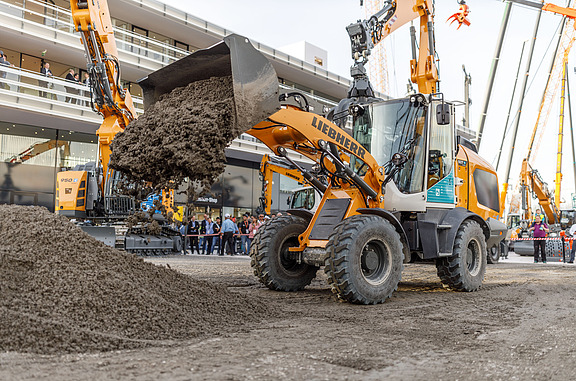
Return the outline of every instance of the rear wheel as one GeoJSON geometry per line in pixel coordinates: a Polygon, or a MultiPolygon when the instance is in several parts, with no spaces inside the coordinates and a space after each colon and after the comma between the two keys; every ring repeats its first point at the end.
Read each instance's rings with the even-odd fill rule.
{"type": "Polygon", "coordinates": [[[298,236],[307,229],[308,224],[304,219],[291,215],[277,217],[260,227],[255,235],[250,247],[251,265],[255,274],[264,285],[273,290],[284,291],[295,291],[300,290],[309,285],[316,275],[318,267],[302,263],[298,263],[297,259],[298,253],[289,251],[289,247],[299,247],[298,236]]]}
{"type": "Polygon", "coordinates": [[[456,235],[452,257],[440,258],[436,260],[437,273],[444,285],[454,290],[461,291],[476,291],[482,284],[486,269],[486,257],[487,253],[484,232],[478,223],[474,221],[469,220],[462,223],[456,235]]]}
{"type": "Polygon", "coordinates": [[[352,303],[365,304],[375,304],[384,302],[396,290],[401,277],[403,266],[403,254],[400,236],[389,222],[379,216],[369,215],[357,215],[346,219],[336,226],[335,230],[330,237],[326,248],[328,255],[325,262],[325,269],[332,292],[342,299],[352,303]]]}
{"type": "Polygon", "coordinates": [[[501,252],[499,248],[499,245],[494,245],[488,250],[487,255],[487,262],[490,264],[494,264],[498,263],[500,258],[501,252]]]}

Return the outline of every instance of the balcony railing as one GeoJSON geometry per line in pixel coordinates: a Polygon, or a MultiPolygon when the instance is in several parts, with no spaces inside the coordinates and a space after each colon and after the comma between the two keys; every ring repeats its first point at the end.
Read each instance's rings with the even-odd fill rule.
{"type": "MultiPolygon", "coordinates": [[[[0,104],[20,108],[32,108],[40,111],[61,113],[62,115],[71,117],[80,116],[96,123],[101,123],[101,117],[90,108],[90,90],[88,86],[71,82],[61,78],[46,77],[38,73],[19,68],[0,65],[0,104]]],[[[143,113],[143,100],[138,97],[133,97],[134,105],[138,114],[143,113]]]]}
{"type": "MultiPolygon", "coordinates": [[[[79,37],[79,34],[75,31],[70,10],[36,0],[0,0],[0,13],[13,18],[22,19],[51,28],[56,29],[61,32],[79,37]]],[[[186,50],[143,36],[121,28],[114,27],[114,31],[118,49],[126,52],[145,57],[164,64],[169,64],[189,54],[186,50]]]]}

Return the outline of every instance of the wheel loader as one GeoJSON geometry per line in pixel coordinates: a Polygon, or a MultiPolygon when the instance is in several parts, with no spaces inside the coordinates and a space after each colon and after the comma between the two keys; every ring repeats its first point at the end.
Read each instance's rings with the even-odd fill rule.
{"type": "Polygon", "coordinates": [[[247,133],[259,139],[276,155],[291,163],[323,197],[315,212],[299,209],[269,221],[259,229],[252,242],[250,254],[254,274],[271,290],[296,291],[307,287],[323,266],[332,291],[340,300],[361,304],[383,303],[397,289],[405,263],[419,260],[435,262],[440,280],[446,287],[461,291],[475,291],[481,286],[485,274],[488,249],[499,245],[506,235],[506,226],[498,221],[500,202],[496,171],[476,153],[475,145],[456,136],[454,106],[437,90],[438,78],[435,62],[431,0],[407,1],[386,1],[383,10],[370,19],[351,24],[347,29],[351,39],[354,64],[351,69],[353,81],[347,97],[325,116],[309,111],[303,94],[297,104],[285,102],[292,95],[280,94],[277,76],[271,63],[243,36],[231,35],[213,47],[198,51],[144,78],[140,83],[144,92],[145,108],[162,95],[193,81],[225,76],[232,77],[238,125],[247,133]],[[375,96],[364,67],[372,47],[397,28],[415,18],[420,18],[420,40],[418,54],[413,30],[412,78],[420,92],[401,99],[383,100],[375,96]],[[288,156],[289,149],[314,161],[327,185],[288,156]],[[352,134],[342,128],[347,120],[352,120],[352,134]]]}

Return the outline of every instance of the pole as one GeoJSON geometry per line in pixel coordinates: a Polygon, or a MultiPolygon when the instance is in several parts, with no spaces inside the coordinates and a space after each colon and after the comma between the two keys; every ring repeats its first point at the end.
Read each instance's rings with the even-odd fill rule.
{"type": "Polygon", "coordinates": [[[478,148],[480,148],[481,139],[491,96],[493,86],[499,61],[504,38],[505,36],[512,6],[511,2],[507,2],[505,8],[498,39],[494,57],[492,63],[489,77],[487,90],[482,109],[481,117],[476,139],[478,148]]]}
{"type": "Polygon", "coordinates": [[[570,126],[570,131],[571,143],[573,158],[573,165],[572,165],[574,176],[574,188],[576,192],[576,154],[574,138],[574,132],[571,109],[571,101],[569,79],[569,75],[566,75],[566,89],[568,104],[568,111],[570,126]]]}
{"type": "Polygon", "coordinates": [[[471,83],[471,75],[467,73],[464,65],[462,65],[462,68],[465,76],[464,87],[465,109],[464,123],[464,127],[468,129],[470,128],[469,116],[470,102],[469,92],[471,83]]]}
{"type": "Polygon", "coordinates": [[[561,88],[560,107],[559,125],[558,140],[557,163],[555,185],[555,189],[554,202],[557,210],[560,210],[560,199],[562,175],[562,160],[563,138],[564,116],[565,90],[567,71],[567,60],[565,60],[563,67],[563,72],[561,88]]]}
{"type": "Polygon", "coordinates": [[[501,155],[506,135],[506,133],[513,104],[513,101],[515,97],[516,89],[518,81],[521,68],[522,59],[524,54],[525,45],[527,41],[524,41],[523,44],[519,61],[516,76],[508,112],[506,122],[504,126],[504,130],[500,146],[498,153],[496,165],[496,169],[498,169],[501,157],[501,155]]]}
{"type": "Polygon", "coordinates": [[[534,28],[533,36],[529,46],[528,57],[526,64],[526,71],[524,80],[522,82],[520,93],[520,98],[516,117],[513,129],[513,134],[510,149],[508,153],[508,158],[504,176],[503,191],[500,200],[505,201],[507,193],[510,175],[510,171],[515,147],[521,113],[527,84],[529,76],[529,71],[531,64],[535,43],[537,36],[540,21],[543,10],[539,9],[534,28]]]}
{"type": "Polygon", "coordinates": [[[529,144],[528,152],[526,157],[529,161],[532,154],[532,150],[534,142],[536,135],[537,129],[540,123],[540,119],[545,101],[546,96],[550,83],[552,77],[552,73],[554,69],[556,60],[556,56],[559,50],[566,25],[567,20],[565,16],[563,16],[560,28],[558,34],[558,38],[555,50],[551,61],[546,84],[542,94],[538,116],[535,124],[529,144]]]}

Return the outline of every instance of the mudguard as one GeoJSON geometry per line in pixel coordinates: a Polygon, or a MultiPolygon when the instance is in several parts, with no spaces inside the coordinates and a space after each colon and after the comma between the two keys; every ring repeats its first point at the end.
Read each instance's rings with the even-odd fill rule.
{"type": "Polygon", "coordinates": [[[411,252],[406,233],[402,225],[398,219],[389,211],[384,209],[378,208],[358,208],[357,212],[361,214],[370,214],[379,216],[385,219],[391,223],[399,234],[401,239],[402,247],[403,245],[404,262],[410,261],[411,257],[411,252]]]}

